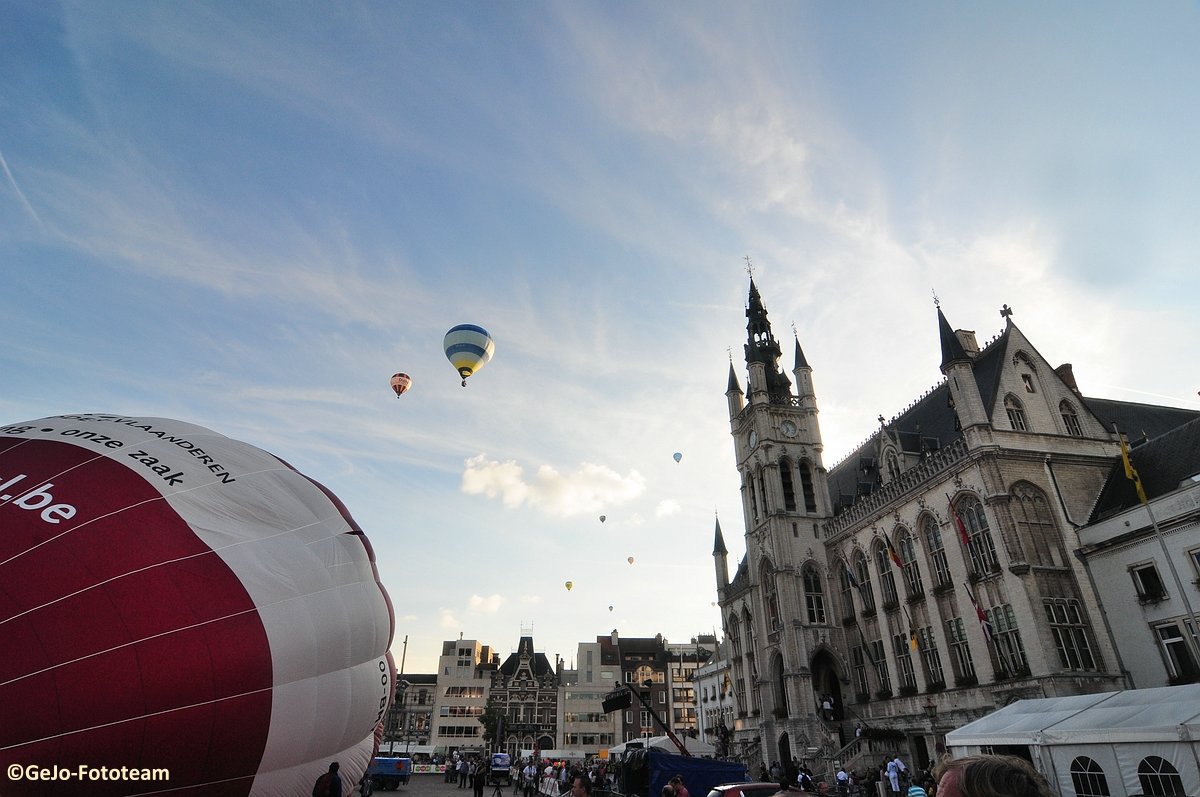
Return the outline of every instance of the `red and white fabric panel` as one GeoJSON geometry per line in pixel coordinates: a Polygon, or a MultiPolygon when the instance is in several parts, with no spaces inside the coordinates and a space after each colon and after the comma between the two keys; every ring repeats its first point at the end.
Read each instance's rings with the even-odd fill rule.
{"type": "Polygon", "coordinates": [[[198,426],[167,419],[88,414],[52,417],[0,427],[0,765],[57,769],[73,776],[58,781],[5,779],[4,795],[88,794],[291,795],[306,793],[331,761],[339,761],[345,783],[355,783],[365,770],[375,747],[375,732],[390,701],[395,674],[388,651],[393,633],[393,613],[365,537],[333,494],[265,451],[198,426]],[[78,768],[167,769],[168,781],[81,781],[78,768]]]}

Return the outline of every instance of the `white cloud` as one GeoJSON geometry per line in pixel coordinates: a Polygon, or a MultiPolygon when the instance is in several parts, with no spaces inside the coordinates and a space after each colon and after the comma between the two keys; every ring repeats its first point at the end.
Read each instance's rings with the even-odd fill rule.
{"type": "Polygon", "coordinates": [[[458,629],[460,625],[452,610],[442,607],[439,611],[439,627],[446,629],[458,629]]]}
{"type": "Polygon", "coordinates": [[[472,594],[468,600],[468,608],[473,612],[485,614],[495,614],[503,604],[504,600],[500,595],[496,594],[487,597],[483,597],[472,594]]]}
{"type": "Polygon", "coordinates": [[[635,470],[623,475],[605,466],[584,462],[575,471],[564,474],[549,465],[540,466],[532,480],[527,481],[522,467],[512,460],[502,462],[488,459],[486,455],[481,454],[466,461],[461,486],[464,493],[485,495],[490,498],[500,498],[506,507],[516,508],[526,504],[554,516],[567,517],[599,511],[607,507],[624,503],[639,496],[645,490],[645,479],[635,470]]]}
{"type": "Polygon", "coordinates": [[[664,517],[668,517],[681,511],[681,505],[674,499],[667,499],[659,502],[655,510],[655,516],[660,518],[664,517]]]}

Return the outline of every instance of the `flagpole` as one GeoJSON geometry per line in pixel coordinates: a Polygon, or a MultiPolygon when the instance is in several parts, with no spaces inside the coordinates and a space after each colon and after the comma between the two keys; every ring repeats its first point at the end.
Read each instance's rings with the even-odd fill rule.
{"type": "Polygon", "coordinates": [[[1131,456],[1126,439],[1119,431],[1115,422],[1112,428],[1117,435],[1121,448],[1122,458],[1127,477],[1133,481],[1140,501],[1148,516],[1170,572],[1192,626],[1190,632],[1185,621],[1184,636],[1188,652],[1192,659],[1194,671],[1200,671],[1200,646],[1197,642],[1196,634],[1200,633],[1200,623],[1188,597],[1174,562],[1166,546],[1164,536],[1151,507],[1138,474],[1132,463],[1131,456]]]}

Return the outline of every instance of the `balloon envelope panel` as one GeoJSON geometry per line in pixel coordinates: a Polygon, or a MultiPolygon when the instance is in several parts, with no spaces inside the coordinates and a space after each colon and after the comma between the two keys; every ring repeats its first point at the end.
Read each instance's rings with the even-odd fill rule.
{"type": "MultiPolygon", "coordinates": [[[[305,793],[333,759],[340,762],[344,780],[355,783],[370,761],[376,729],[390,700],[395,671],[388,652],[393,630],[390,602],[378,579],[369,543],[336,497],[271,454],[197,426],[167,419],[90,414],[52,417],[0,428],[0,664],[0,763],[54,767],[165,768],[169,781],[88,781],[87,794],[275,795],[305,793]]],[[[7,781],[4,794],[74,794],[81,784],[7,781]]]]}

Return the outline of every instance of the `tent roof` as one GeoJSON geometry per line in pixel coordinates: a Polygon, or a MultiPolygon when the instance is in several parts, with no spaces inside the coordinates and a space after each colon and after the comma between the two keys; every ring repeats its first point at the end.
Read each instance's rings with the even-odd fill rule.
{"type": "Polygon", "coordinates": [[[1131,741],[1177,741],[1181,739],[1200,738],[1200,683],[1180,686],[1130,690],[1084,695],[1025,700],[1018,701],[947,734],[947,745],[953,747],[1012,744],[1050,745],[1068,743],[1105,743],[1131,741]]]}
{"type": "MultiPolygon", "coordinates": [[[[714,746],[700,739],[677,735],[680,741],[692,755],[712,755],[716,752],[714,746]]],[[[634,739],[630,741],[642,743],[645,747],[660,749],[670,753],[678,753],[678,749],[672,741],[665,735],[655,737],[634,739]]],[[[627,748],[627,742],[608,749],[610,754],[618,754],[624,752],[627,748]]]]}

